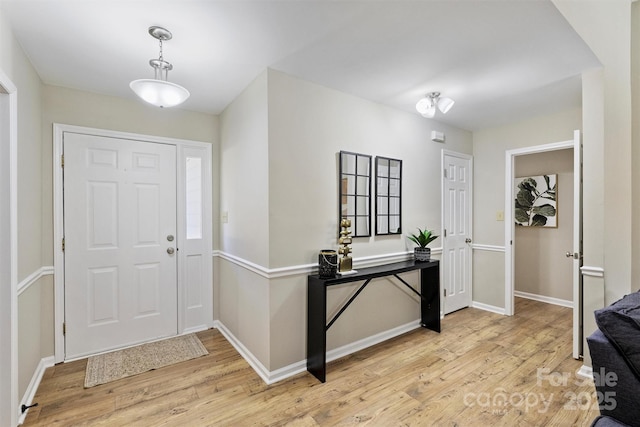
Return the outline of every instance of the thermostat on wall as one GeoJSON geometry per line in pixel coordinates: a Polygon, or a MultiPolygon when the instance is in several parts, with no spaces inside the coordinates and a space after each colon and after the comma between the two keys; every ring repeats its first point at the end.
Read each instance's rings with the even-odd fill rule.
{"type": "Polygon", "coordinates": [[[445,140],[445,135],[443,132],[433,131],[432,130],[431,136],[431,140],[435,142],[438,142],[443,143],[445,140]]]}

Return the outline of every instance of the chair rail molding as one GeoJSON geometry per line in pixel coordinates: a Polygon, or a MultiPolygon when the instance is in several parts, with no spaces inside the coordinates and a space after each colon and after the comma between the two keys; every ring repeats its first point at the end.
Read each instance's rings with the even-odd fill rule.
{"type": "Polygon", "coordinates": [[[54,266],[43,266],[28,276],[19,283],[17,289],[18,297],[31,286],[35,283],[41,278],[45,276],[54,274],[54,266]]]}
{"type": "Polygon", "coordinates": [[[580,269],[582,275],[591,277],[604,278],[604,269],[600,267],[590,266],[583,265],[580,269]]]}
{"type": "MultiPolygon", "coordinates": [[[[218,250],[214,250],[211,256],[220,258],[230,262],[253,272],[265,278],[270,279],[292,276],[312,274],[317,271],[318,263],[294,265],[285,267],[272,268],[268,268],[223,251],[218,250]]],[[[358,258],[354,258],[354,269],[368,267],[407,260],[413,258],[413,252],[401,252],[368,256],[358,258]]],[[[442,247],[432,249],[432,255],[440,255],[442,252],[442,247]]]]}

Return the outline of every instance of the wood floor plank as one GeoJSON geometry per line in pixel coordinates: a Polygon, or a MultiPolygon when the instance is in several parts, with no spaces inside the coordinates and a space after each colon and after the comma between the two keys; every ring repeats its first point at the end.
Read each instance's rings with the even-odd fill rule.
{"type": "Polygon", "coordinates": [[[372,426],[514,426],[519,425],[588,426],[598,413],[592,382],[580,379],[574,374],[582,363],[572,359],[571,331],[572,313],[570,309],[517,298],[514,316],[509,317],[470,308],[447,315],[443,320],[441,334],[421,328],[329,363],[326,383],[320,383],[307,372],[268,386],[216,329],[197,333],[210,355],[88,389],[83,388],[86,360],[56,365],[46,371],[34,399],[40,405],[27,413],[25,426],[263,426],[298,426],[302,427],[367,425],[372,426]],[[567,378],[561,385],[551,380],[567,378]]]}

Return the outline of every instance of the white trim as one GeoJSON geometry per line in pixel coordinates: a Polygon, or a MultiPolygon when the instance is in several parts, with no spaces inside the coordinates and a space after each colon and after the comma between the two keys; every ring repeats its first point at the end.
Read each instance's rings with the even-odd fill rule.
{"type": "MultiPolygon", "coordinates": [[[[46,369],[50,367],[54,366],[54,356],[50,356],[45,358],[41,359],[37,367],[25,392],[20,403],[20,408],[24,405],[31,405],[36,392],[38,388],[46,369]]],[[[28,408],[26,411],[21,413],[19,419],[18,424],[23,424],[28,412],[28,408]]]]}
{"type": "Polygon", "coordinates": [[[498,252],[504,253],[505,251],[505,247],[503,246],[494,245],[478,244],[472,244],[472,249],[475,250],[483,251],[498,252]]]}
{"type": "Polygon", "coordinates": [[[65,346],[63,330],[64,314],[64,291],[63,287],[64,269],[64,253],[62,250],[61,243],[64,236],[63,205],[63,177],[61,161],[61,157],[63,153],[63,132],[66,128],[60,125],[53,123],[53,149],[52,160],[53,182],[53,238],[54,280],[54,359],[56,363],[63,362],[65,355],[65,346]]]}
{"type": "Polygon", "coordinates": [[[504,310],[506,315],[513,315],[514,311],[514,293],[515,285],[514,281],[515,261],[514,251],[512,245],[515,234],[515,225],[513,208],[514,188],[515,157],[522,155],[548,152],[575,147],[575,139],[564,141],[541,145],[508,150],[505,151],[505,244],[505,308],[504,310]]]}
{"type": "Polygon", "coordinates": [[[567,300],[541,295],[535,294],[519,291],[514,291],[514,296],[527,299],[541,302],[560,306],[569,308],[573,308],[573,301],[567,300]]]}
{"type": "Polygon", "coordinates": [[[54,275],[54,270],[53,266],[44,266],[39,269],[24,279],[18,284],[17,291],[17,295],[19,296],[31,286],[44,276],[49,275],[54,275]]]}
{"type": "Polygon", "coordinates": [[[220,331],[225,338],[247,362],[262,379],[267,384],[271,384],[270,373],[264,365],[244,346],[240,340],[236,338],[230,330],[220,321],[216,320],[214,323],[214,327],[220,331]]]}
{"type": "MultiPolygon", "coordinates": [[[[61,329],[65,318],[64,307],[64,255],[61,244],[64,234],[63,209],[63,171],[61,165],[61,157],[63,153],[63,136],[65,132],[139,141],[172,145],[180,147],[193,147],[200,148],[204,144],[211,146],[209,142],[164,137],[101,129],[54,123],[53,128],[53,180],[54,186],[53,190],[54,242],[54,330],[54,357],[55,363],[63,362],[65,358],[65,339],[61,329]]],[[[209,204],[211,200],[208,194],[204,203],[209,204]]],[[[211,305],[212,314],[208,317],[213,318],[213,306],[211,305]]]]}
{"type": "MultiPolygon", "coordinates": [[[[19,417],[18,398],[18,317],[17,285],[18,279],[18,247],[17,243],[18,217],[18,204],[17,200],[18,186],[18,96],[17,88],[6,74],[0,68],[0,87],[5,91],[8,98],[8,155],[2,163],[9,168],[9,213],[8,224],[2,224],[2,227],[9,226],[9,239],[7,243],[9,247],[9,283],[0,289],[0,300],[8,301],[10,321],[0,325],[4,332],[9,336],[10,342],[4,343],[0,351],[6,356],[0,357],[3,361],[9,358],[9,366],[0,367],[0,395],[9,398],[7,403],[3,403],[0,409],[0,424],[8,423],[15,426],[19,417]],[[5,376],[7,369],[9,373],[9,381],[5,376]],[[11,407],[7,415],[4,410],[11,407]]],[[[3,305],[3,311],[7,308],[3,305]]]]}
{"type": "Polygon", "coordinates": [[[591,366],[583,365],[576,371],[576,375],[583,378],[593,380],[593,370],[591,366]]]}
{"type": "Polygon", "coordinates": [[[595,277],[600,278],[604,278],[604,269],[600,267],[586,266],[581,266],[580,270],[583,276],[595,277]]]}
{"type": "MultiPolygon", "coordinates": [[[[220,331],[227,340],[247,362],[261,378],[268,385],[284,380],[298,374],[306,371],[306,359],[286,366],[270,372],[226,327],[222,322],[216,320],[214,327],[220,331]]],[[[420,321],[416,320],[411,322],[334,349],[327,352],[326,361],[329,362],[359,351],[416,329],[420,328],[420,321]]]]}
{"type": "MultiPolygon", "coordinates": [[[[311,274],[317,271],[317,263],[296,265],[271,269],[254,263],[237,256],[218,250],[212,251],[212,256],[221,258],[255,273],[265,278],[270,279],[300,275],[306,275],[311,274]]],[[[413,252],[400,252],[396,253],[384,254],[357,258],[353,260],[354,269],[363,268],[390,263],[406,261],[413,258],[413,252]]],[[[433,248],[431,252],[433,256],[442,254],[442,248],[433,248]]]]}
{"type": "Polygon", "coordinates": [[[505,310],[504,308],[499,307],[486,304],[475,301],[473,301],[471,307],[486,311],[487,311],[502,315],[506,315],[505,310]]]}

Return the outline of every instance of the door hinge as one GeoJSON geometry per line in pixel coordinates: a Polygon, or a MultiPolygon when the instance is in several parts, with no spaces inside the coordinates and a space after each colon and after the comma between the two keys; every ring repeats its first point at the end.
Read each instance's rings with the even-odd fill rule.
{"type": "Polygon", "coordinates": [[[446,298],[447,294],[447,291],[445,287],[444,291],[444,295],[446,298]]]}
{"type": "Polygon", "coordinates": [[[443,173],[444,171],[444,177],[447,178],[447,169],[444,169],[443,173]]]}
{"type": "Polygon", "coordinates": [[[65,249],[65,239],[63,236],[62,241],[62,250],[64,253],[65,249]]]}
{"type": "Polygon", "coordinates": [[[61,167],[64,168],[64,154],[62,154],[61,157],[61,167]]]}
{"type": "Polygon", "coordinates": [[[447,237],[447,231],[448,230],[444,229],[444,237],[447,237]]]}
{"type": "Polygon", "coordinates": [[[63,322],[62,329],[63,336],[66,335],[66,322],[63,322]]]}

